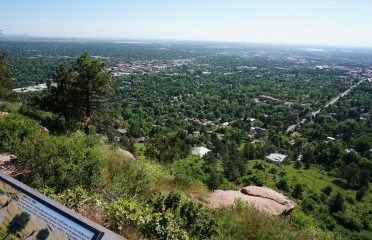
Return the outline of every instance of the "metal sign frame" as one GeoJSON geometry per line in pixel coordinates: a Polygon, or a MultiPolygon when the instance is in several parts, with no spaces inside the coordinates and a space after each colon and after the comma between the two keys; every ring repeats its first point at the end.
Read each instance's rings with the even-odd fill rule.
{"type": "Polygon", "coordinates": [[[60,204],[36,191],[24,184],[0,172],[0,181],[1,181],[18,191],[54,211],[73,222],[82,227],[95,234],[90,240],[122,240],[125,239],[107,229],[96,223],[78,214],[72,210],[67,208],[60,204]]]}

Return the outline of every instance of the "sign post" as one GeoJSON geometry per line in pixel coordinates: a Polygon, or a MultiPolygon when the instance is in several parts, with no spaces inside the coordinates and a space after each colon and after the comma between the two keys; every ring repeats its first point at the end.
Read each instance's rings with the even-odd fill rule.
{"type": "Polygon", "coordinates": [[[0,172],[0,239],[4,239],[8,236],[12,235],[14,239],[30,240],[34,239],[55,240],[122,240],[125,239],[98,224],[86,218],[67,208],[18,181],[0,172]]]}

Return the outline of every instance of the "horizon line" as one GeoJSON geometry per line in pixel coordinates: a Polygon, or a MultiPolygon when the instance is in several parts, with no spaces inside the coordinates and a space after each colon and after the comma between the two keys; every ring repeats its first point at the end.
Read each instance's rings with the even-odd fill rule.
{"type": "Polygon", "coordinates": [[[323,47],[330,48],[351,48],[368,49],[372,49],[372,45],[370,46],[351,45],[325,44],[296,43],[291,43],[269,42],[256,42],[242,41],[212,40],[196,39],[158,38],[145,38],[123,37],[95,37],[89,36],[85,37],[67,36],[44,36],[27,34],[23,33],[6,34],[0,32],[0,41],[5,38],[18,38],[34,38],[35,40],[40,39],[63,40],[89,40],[90,42],[99,41],[101,42],[104,41],[132,40],[148,42],[161,42],[185,42],[214,43],[237,44],[267,45],[271,45],[292,46],[292,47],[299,46],[323,47]]]}

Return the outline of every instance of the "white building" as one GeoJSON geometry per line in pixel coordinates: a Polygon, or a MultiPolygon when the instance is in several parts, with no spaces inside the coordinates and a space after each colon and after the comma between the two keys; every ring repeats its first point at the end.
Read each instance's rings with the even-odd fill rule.
{"type": "MultiPolygon", "coordinates": [[[[13,89],[12,91],[18,93],[22,93],[37,92],[41,92],[45,90],[47,90],[47,84],[45,83],[41,84],[39,84],[31,86],[24,87],[20,88],[13,89]]],[[[52,86],[56,87],[57,85],[56,83],[52,83],[52,86]]]]}
{"type": "Polygon", "coordinates": [[[212,150],[210,150],[204,147],[196,147],[192,149],[192,155],[201,157],[201,158],[206,154],[212,150]]]}
{"type": "Polygon", "coordinates": [[[265,159],[276,164],[280,165],[286,160],[288,156],[286,155],[281,154],[277,153],[271,153],[271,154],[265,157],[265,159]]]}

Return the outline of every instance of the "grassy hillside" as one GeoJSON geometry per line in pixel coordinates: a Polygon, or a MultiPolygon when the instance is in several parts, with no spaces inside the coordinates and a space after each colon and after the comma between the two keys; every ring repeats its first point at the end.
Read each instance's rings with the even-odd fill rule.
{"type": "MultiPolygon", "coordinates": [[[[270,239],[323,239],[327,237],[319,229],[300,226],[292,221],[290,217],[272,217],[261,214],[239,203],[237,206],[211,210],[194,203],[187,197],[192,194],[203,194],[208,190],[203,182],[205,178],[201,169],[204,161],[198,158],[192,157],[167,166],[148,160],[143,155],[144,145],[136,145],[137,160],[128,160],[117,147],[107,143],[103,137],[99,135],[86,136],[79,132],[58,135],[49,133],[39,124],[52,117],[46,112],[33,119],[19,114],[19,108],[9,104],[2,106],[2,110],[12,110],[10,115],[0,118],[0,151],[15,154],[18,158],[14,165],[28,170],[20,179],[27,184],[50,196],[71,208],[97,222],[131,239],[270,239]],[[197,174],[198,178],[189,178],[197,174]]],[[[295,170],[289,167],[288,174],[292,171],[295,177],[295,170]]]]}
{"type": "Polygon", "coordinates": [[[372,237],[368,225],[372,222],[370,204],[372,201],[372,193],[368,190],[361,200],[357,198],[358,190],[350,189],[346,189],[340,186],[342,183],[341,179],[333,176],[332,172],[326,172],[319,167],[314,165],[307,169],[301,166],[296,168],[294,164],[288,164],[283,167],[280,167],[262,160],[249,161],[247,168],[248,175],[243,177],[241,180],[243,186],[247,179],[259,179],[259,185],[267,186],[295,199],[298,205],[297,209],[291,215],[292,221],[303,227],[309,227],[309,225],[316,228],[320,228],[326,231],[332,231],[336,236],[347,235],[354,237],[356,239],[368,239],[372,237]],[[344,197],[344,212],[330,212],[330,206],[332,201],[338,192],[344,197]],[[298,185],[301,185],[302,192],[300,196],[296,195],[295,190],[298,185]],[[352,233],[349,231],[356,231],[360,233],[352,233]]]}

